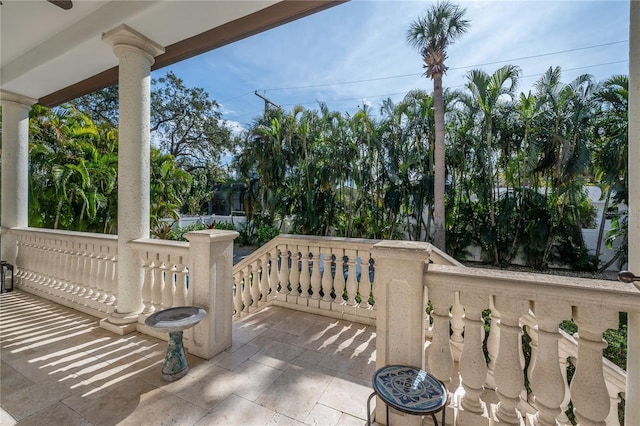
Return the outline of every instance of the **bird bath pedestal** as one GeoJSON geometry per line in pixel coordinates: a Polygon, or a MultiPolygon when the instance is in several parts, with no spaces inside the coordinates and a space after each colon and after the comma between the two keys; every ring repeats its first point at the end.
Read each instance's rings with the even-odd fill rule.
{"type": "Polygon", "coordinates": [[[157,331],[169,332],[169,339],[168,346],[162,368],[161,375],[162,379],[166,381],[175,381],[186,375],[189,369],[185,355],[183,343],[183,331],[197,324],[206,316],[207,312],[203,309],[191,306],[185,306],[166,309],[155,313],[149,316],[145,321],[145,325],[157,331]]]}

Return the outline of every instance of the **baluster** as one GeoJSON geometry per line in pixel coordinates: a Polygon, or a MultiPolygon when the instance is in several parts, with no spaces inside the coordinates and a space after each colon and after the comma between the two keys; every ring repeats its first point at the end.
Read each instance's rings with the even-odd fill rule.
{"type": "Polygon", "coordinates": [[[51,250],[51,270],[49,271],[50,281],[49,285],[51,294],[58,297],[58,291],[60,286],[59,273],[59,262],[58,251],[59,251],[57,246],[58,242],[54,240],[50,248],[51,250]]]}
{"type": "Polygon", "coordinates": [[[63,297],[65,300],[72,301],[75,288],[73,276],[75,263],[75,256],[73,248],[73,243],[69,242],[66,246],[64,252],[64,263],[63,267],[66,272],[65,276],[65,280],[64,293],[63,297]]]}
{"type": "Polygon", "coordinates": [[[361,298],[360,307],[367,309],[371,307],[371,305],[369,302],[371,294],[370,264],[370,260],[368,255],[364,257],[361,253],[359,257],[360,259],[361,274],[360,281],[358,287],[358,291],[361,298]]]}
{"type": "Polygon", "coordinates": [[[269,285],[270,291],[268,296],[268,300],[275,298],[278,292],[279,284],[279,276],[278,265],[279,253],[277,248],[274,248],[270,253],[269,278],[269,285]]]}
{"type": "Polygon", "coordinates": [[[167,257],[169,260],[171,266],[169,270],[168,280],[167,280],[171,289],[171,307],[183,306],[185,305],[177,303],[178,292],[179,292],[177,280],[177,264],[173,261],[169,255],[167,257]]]}
{"type": "Polygon", "coordinates": [[[344,298],[343,298],[346,286],[346,283],[344,275],[345,258],[343,250],[335,249],[335,267],[334,286],[335,296],[336,294],[335,303],[338,304],[344,304],[344,298]]]}
{"type": "Polygon", "coordinates": [[[43,261],[41,267],[39,270],[40,274],[40,279],[39,281],[40,285],[40,289],[43,293],[48,294],[49,290],[48,286],[49,286],[51,280],[48,272],[50,269],[51,256],[51,251],[48,245],[46,240],[43,240],[43,247],[42,245],[43,255],[42,257],[43,261]]]}
{"type": "MultiPolygon", "coordinates": [[[[92,298],[92,306],[97,310],[101,310],[101,301],[104,289],[103,281],[105,264],[100,252],[96,252],[95,257],[95,292],[92,298]]],[[[102,246],[99,250],[102,251],[102,246]]]]}
{"type": "Polygon", "coordinates": [[[458,299],[464,306],[464,344],[459,363],[459,368],[463,386],[465,391],[461,404],[464,411],[459,412],[459,416],[466,417],[468,412],[471,418],[484,415],[485,403],[479,398],[483,392],[487,373],[487,368],[482,346],[482,337],[484,326],[482,315],[483,310],[487,309],[489,305],[489,298],[484,293],[464,292],[459,294],[458,299]]]}
{"type": "Polygon", "coordinates": [[[57,289],[59,288],[58,269],[58,252],[57,243],[55,239],[51,241],[49,249],[50,253],[49,266],[51,269],[47,271],[48,277],[48,281],[49,293],[56,296],[58,295],[57,289]]]}
{"type": "Polygon", "coordinates": [[[529,301],[521,298],[510,296],[495,296],[495,307],[500,313],[500,337],[499,348],[495,366],[494,376],[496,384],[496,393],[500,400],[496,413],[498,421],[508,424],[520,425],[520,415],[516,410],[524,384],[523,368],[520,356],[520,335],[521,331],[518,319],[529,311],[529,301]]]}
{"type": "Polygon", "coordinates": [[[66,242],[64,242],[59,249],[59,274],[58,281],[59,279],[58,296],[62,299],[67,299],[68,295],[69,280],[67,275],[68,247],[66,242]]]}
{"type": "Polygon", "coordinates": [[[331,293],[333,284],[332,271],[332,254],[328,251],[321,252],[322,259],[324,264],[321,283],[323,295],[323,301],[328,302],[332,301],[331,293]]]}
{"type": "Polygon", "coordinates": [[[322,278],[320,268],[320,250],[318,249],[314,252],[310,253],[312,267],[312,271],[310,279],[310,284],[312,293],[310,298],[314,300],[314,302],[312,302],[314,307],[319,307],[319,303],[317,301],[321,299],[320,291],[322,288],[322,278]]]}
{"type": "MultiPolygon", "coordinates": [[[[527,368],[527,376],[531,378],[535,367],[537,355],[538,347],[538,326],[532,327],[528,326],[526,330],[529,336],[530,340],[529,347],[530,345],[530,357],[529,364],[527,368]]],[[[521,395],[522,399],[532,404],[535,404],[535,396],[534,392],[529,395],[526,389],[524,389],[521,395]]],[[[526,360],[524,357],[524,353],[522,353],[521,362],[525,366],[526,360]]],[[[533,319],[535,320],[535,315],[528,315],[533,319]]]]}
{"type": "Polygon", "coordinates": [[[172,271],[173,266],[170,258],[167,254],[162,262],[162,266],[160,268],[162,271],[161,277],[162,297],[162,303],[163,309],[169,308],[173,307],[173,297],[174,289],[172,271]]]}
{"type": "Polygon", "coordinates": [[[266,252],[258,261],[258,265],[260,277],[259,286],[259,296],[256,302],[259,306],[265,305],[267,302],[267,297],[269,293],[269,276],[268,259],[268,255],[266,252]]]}
{"type": "Polygon", "coordinates": [[[298,300],[298,304],[304,305],[308,304],[310,285],[310,250],[308,247],[301,251],[301,260],[300,281],[300,285],[301,291],[298,300]]]}
{"type": "MultiPolygon", "coordinates": [[[[602,336],[605,330],[609,328],[616,328],[618,324],[618,313],[598,306],[577,306],[574,311],[574,320],[578,328],[578,355],[575,373],[570,386],[571,396],[574,407],[574,413],[579,424],[594,425],[604,425],[610,410],[610,404],[609,395],[604,377],[602,357],[602,351],[607,345],[602,336]],[[597,309],[598,315],[593,314],[597,309]]],[[[637,403],[637,401],[630,401],[627,403],[637,403]]]]}
{"type": "Polygon", "coordinates": [[[113,250],[115,250],[116,256],[112,257],[113,271],[113,280],[111,285],[112,293],[112,300],[110,303],[111,307],[110,310],[115,310],[117,306],[118,302],[119,292],[118,294],[117,281],[118,273],[117,248],[113,250]]]}
{"type": "Polygon", "coordinates": [[[350,306],[356,306],[357,287],[357,283],[356,262],[357,259],[355,250],[345,250],[345,258],[347,262],[347,277],[345,285],[346,286],[347,296],[348,297],[346,303],[350,306]]]}
{"type": "Polygon", "coordinates": [[[490,307],[491,312],[490,317],[490,326],[489,335],[487,339],[487,349],[489,356],[488,371],[486,387],[493,389],[496,387],[494,375],[495,369],[495,365],[498,353],[500,343],[500,329],[498,325],[500,320],[500,314],[493,304],[493,300],[491,297],[490,302],[490,307]]]}
{"type": "Polygon", "coordinates": [[[154,257],[155,257],[152,266],[153,273],[152,292],[152,298],[153,308],[154,312],[162,310],[162,286],[163,280],[162,261],[160,260],[160,256],[157,252],[154,257]]]}
{"type": "Polygon", "coordinates": [[[257,287],[257,281],[253,271],[253,267],[250,263],[245,269],[244,278],[243,294],[244,310],[245,313],[250,313],[253,309],[252,297],[253,295],[253,287],[257,287]]]}
{"type": "Polygon", "coordinates": [[[57,241],[53,248],[53,268],[51,272],[52,280],[52,293],[57,297],[61,298],[62,294],[63,278],[62,280],[63,273],[62,266],[61,268],[62,257],[60,245],[62,244],[62,241],[57,241]]]}
{"type": "Polygon", "coordinates": [[[620,424],[618,413],[618,406],[621,400],[619,395],[618,390],[614,385],[607,384],[607,390],[609,391],[610,405],[610,410],[605,422],[606,425],[612,425],[619,426],[620,424]]]}
{"type": "Polygon", "coordinates": [[[451,338],[452,342],[462,344],[463,340],[462,334],[464,330],[465,323],[463,320],[464,311],[462,306],[460,302],[460,297],[459,292],[454,292],[454,301],[453,305],[451,309],[451,327],[452,331],[451,338]]]}
{"type": "Polygon", "coordinates": [[[290,284],[290,295],[292,296],[287,296],[287,301],[290,302],[296,303],[299,295],[300,273],[300,254],[297,245],[294,245],[290,252],[291,259],[291,263],[289,276],[290,284]]]}
{"type": "Polygon", "coordinates": [[[84,259],[82,255],[82,251],[81,244],[76,242],[74,245],[73,260],[71,269],[73,280],[74,287],[72,292],[73,297],[72,299],[73,303],[78,303],[84,290],[82,282],[83,272],[84,259]]]}
{"type": "Polygon", "coordinates": [[[534,312],[538,325],[537,348],[534,359],[533,347],[532,351],[532,359],[533,367],[529,376],[530,384],[534,394],[534,401],[538,411],[536,418],[539,425],[555,425],[557,416],[562,412],[561,405],[565,395],[565,382],[559,362],[559,340],[561,336],[559,332],[559,323],[564,319],[571,317],[571,307],[564,301],[560,302],[550,298],[541,298],[535,301],[534,312]]]}
{"type": "Polygon", "coordinates": [[[242,288],[244,276],[243,270],[241,270],[233,275],[234,282],[235,286],[234,291],[234,308],[235,312],[234,314],[237,318],[241,315],[243,307],[242,294],[242,288]]]}
{"type": "Polygon", "coordinates": [[[84,265],[83,268],[83,277],[84,291],[82,295],[82,299],[81,303],[85,306],[88,306],[93,290],[91,289],[92,263],[92,255],[88,242],[85,246],[83,254],[84,265]]]}
{"type": "Polygon", "coordinates": [[[143,314],[152,313],[154,309],[152,301],[153,270],[152,269],[153,261],[146,254],[143,259],[143,272],[144,276],[143,281],[142,292],[143,314]]]}
{"type": "Polygon", "coordinates": [[[114,290],[117,277],[117,259],[112,251],[116,249],[107,248],[105,275],[105,296],[103,302],[105,312],[110,313],[115,309],[115,299],[116,299],[114,290]]]}
{"type": "Polygon", "coordinates": [[[184,262],[184,258],[180,257],[180,262],[176,266],[176,295],[180,297],[179,302],[183,304],[178,306],[183,306],[187,305],[189,306],[193,305],[193,293],[189,287],[189,269],[184,262]]]}
{"type": "Polygon", "coordinates": [[[87,250],[87,245],[83,243],[81,246],[80,261],[79,259],[80,271],[79,284],[80,288],[77,296],[76,303],[81,305],[85,305],[85,298],[89,290],[89,288],[87,284],[89,280],[90,265],[87,250]]]}
{"type": "Polygon", "coordinates": [[[284,295],[288,294],[289,290],[288,288],[289,284],[289,252],[286,244],[278,246],[280,247],[280,275],[279,277],[280,287],[278,291],[278,295],[282,295],[284,300],[285,299],[284,295]]]}
{"type": "Polygon", "coordinates": [[[433,375],[447,386],[451,383],[451,378],[454,365],[454,360],[450,345],[450,323],[449,308],[453,302],[453,292],[443,288],[436,288],[432,287],[428,289],[428,295],[432,303],[433,307],[432,315],[433,319],[433,336],[431,344],[429,347],[428,357],[429,369],[433,375]]]}
{"type": "Polygon", "coordinates": [[[191,305],[190,294],[187,283],[188,281],[188,269],[182,257],[179,257],[179,262],[175,266],[175,294],[174,298],[175,302],[175,306],[182,306],[191,305]]]}
{"type": "Polygon", "coordinates": [[[51,276],[50,278],[49,273],[51,266],[51,251],[50,247],[48,243],[48,238],[43,238],[42,242],[43,258],[41,269],[39,270],[40,274],[40,279],[41,291],[46,294],[50,293],[49,285],[51,281],[51,276]]]}
{"type": "Polygon", "coordinates": [[[560,405],[561,412],[557,418],[557,421],[562,425],[570,425],[571,423],[566,413],[568,409],[571,397],[570,392],[568,381],[567,370],[569,363],[567,354],[560,354],[559,359],[559,364],[561,371],[563,379],[563,384],[564,392],[563,399],[560,405]]]}
{"type": "Polygon", "coordinates": [[[42,253],[41,256],[41,263],[39,269],[38,267],[39,278],[38,282],[41,292],[47,293],[46,284],[47,286],[48,277],[44,274],[48,270],[49,256],[49,252],[48,248],[46,244],[46,240],[43,239],[42,244],[40,248],[42,253]]]}
{"type": "Polygon", "coordinates": [[[95,245],[92,245],[92,249],[88,256],[87,261],[89,266],[88,275],[88,282],[87,280],[88,290],[85,296],[85,302],[86,306],[93,308],[94,306],[94,299],[96,295],[97,287],[96,276],[97,278],[97,265],[95,251],[95,245]]]}

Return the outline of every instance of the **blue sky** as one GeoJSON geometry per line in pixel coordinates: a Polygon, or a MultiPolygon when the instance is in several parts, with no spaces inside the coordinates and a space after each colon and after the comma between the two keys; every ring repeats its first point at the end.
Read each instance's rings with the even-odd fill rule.
{"type": "MultiPolygon", "coordinates": [[[[424,14],[433,1],[393,1],[354,0],[155,72],[154,78],[172,70],[190,86],[203,87],[220,104],[224,119],[236,127],[247,127],[264,110],[264,102],[254,94],[255,90],[287,110],[298,104],[317,110],[318,101],[326,102],[331,110],[352,113],[361,105],[369,104],[377,114],[381,101],[389,97],[396,103],[411,89],[432,90],[432,82],[422,75],[422,58],[406,43],[406,32],[411,22],[424,14]]],[[[526,92],[549,66],[561,66],[565,84],[582,73],[592,74],[597,80],[628,72],[629,1],[517,1],[457,1],[459,5],[467,9],[466,17],[472,22],[469,31],[449,49],[447,65],[451,68],[443,80],[444,87],[461,88],[470,69],[479,68],[491,73],[506,63],[521,66],[522,76],[518,90],[526,92]]]]}

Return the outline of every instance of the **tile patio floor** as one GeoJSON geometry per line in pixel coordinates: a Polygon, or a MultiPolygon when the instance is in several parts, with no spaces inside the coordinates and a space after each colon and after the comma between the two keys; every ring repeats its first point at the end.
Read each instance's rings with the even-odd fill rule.
{"type": "Polygon", "coordinates": [[[0,294],[0,361],[0,425],[249,425],[364,425],[366,417],[366,400],[371,391],[370,381],[375,368],[375,328],[276,307],[271,307],[235,322],[233,326],[233,347],[208,361],[189,356],[190,371],[187,376],[171,384],[160,380],[160,370],[167,343],[139,333],[119,336],[99,328],[95,318],[19,291],[0,294]]]}

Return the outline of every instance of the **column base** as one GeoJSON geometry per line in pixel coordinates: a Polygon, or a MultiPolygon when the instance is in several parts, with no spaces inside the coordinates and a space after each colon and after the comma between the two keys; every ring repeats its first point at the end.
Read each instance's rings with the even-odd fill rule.
{"type": "Polygon", "coordinates": [[[100,327],[117,334],[122,335],[129,334],[137,330],[138,313],[130,313],[124,314],[115,312],[107,318],[100,320],[100,327]]]}

